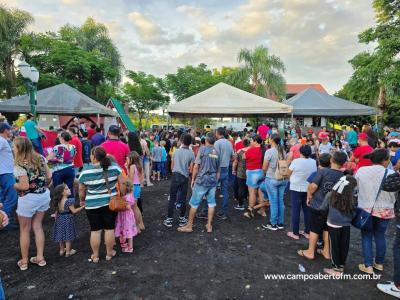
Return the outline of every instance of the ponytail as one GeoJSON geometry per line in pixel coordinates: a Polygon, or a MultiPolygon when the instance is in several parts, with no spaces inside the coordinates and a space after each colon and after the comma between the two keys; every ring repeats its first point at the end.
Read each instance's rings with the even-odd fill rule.
{"type": "Polygon", "coordinates": [[[97,161],[99,162],[103,170],[104,171],[108,170],[108,169],[111,165],[111,159],[108,157],[106,152],[104,148],[100,146],[99,146],[92,149],[92,154],[96,160],[97,161]]]}

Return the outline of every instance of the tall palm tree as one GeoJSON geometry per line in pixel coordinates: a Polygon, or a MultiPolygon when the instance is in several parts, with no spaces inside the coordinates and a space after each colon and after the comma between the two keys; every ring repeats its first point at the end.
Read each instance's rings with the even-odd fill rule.
{"type": "Polygon", "coordinates": [[[0,5],[0,65],[2,76],[6,77],[4,79],[7,98],[11,98],[15,91],[16,79],[14,64],[14,57],[18,52],[21,37],[29,24],[33,22],[33,17],[28,12],[17,9],[9,9],[6,7],[0,5]]]}
{"type": "Polygon", "coordinates": [[[269,53],[269,50],[263,46],[258,46],[253,50],[245,49],[241,49],[238,55],[238,62],[243,64],[236,72],[232,74],[231,80],[236,86],[240,87],[241,83],[246,82],[250,82],[251,88],[251,92],[260,96],[276,99],[284,99],[286,90],[285,80],[282,74],[285,70],[285,67],[282,61],[279,57],[269,53]]]}

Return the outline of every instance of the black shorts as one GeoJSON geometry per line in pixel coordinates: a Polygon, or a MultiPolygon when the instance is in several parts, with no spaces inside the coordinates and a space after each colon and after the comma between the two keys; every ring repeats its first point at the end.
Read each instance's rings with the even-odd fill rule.
{"type": "Polygon", "coordinates": [[[325,212],[313,209],[310,209],[310,231],[320,235],[323,231],[327,231],[328,230],[327,221],[327,213],[325,212]]]}
{"type": "Polygon", "coordinates": [[[116,212],[111,211],[108,206],[101,207],[96,209],[86,209],[86,213],[90,224],[91,231],[108,230],[114,230],[115,228],[115,222],[117,214],[116,212]]]}

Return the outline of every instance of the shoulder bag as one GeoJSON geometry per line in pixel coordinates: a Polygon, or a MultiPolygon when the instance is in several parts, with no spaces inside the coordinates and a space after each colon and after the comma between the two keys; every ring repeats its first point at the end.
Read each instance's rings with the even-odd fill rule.
{"type": "Polygon", "coordinates": [[[121,197],[119,191],[118,194],[112,198],[111,195],[112,192],[109,186],[108,174],[107,171],[103,171],[103,173],[105,180],[107,189],[110,196],[109,208],[111,211],[118,212],[127,210],[127,206],[128,204],[126,200],[122,197],[121,197]]]}
{"type": "Polygon", "coordinates": [[[356,211],[351,223],[355,227],[359,229],[367,231],[373,231],[372,214],[373,210],[376,202],[379,196],[385,181],[388,171],[387,169],[386,169],[380,184],[375,200],[371,209],[371,212],[368,212],[361,208],[357,207],[356,211]]]}

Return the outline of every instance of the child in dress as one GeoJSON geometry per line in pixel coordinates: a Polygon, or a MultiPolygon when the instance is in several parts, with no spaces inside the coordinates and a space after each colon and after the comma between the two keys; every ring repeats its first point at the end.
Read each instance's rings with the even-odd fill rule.
{"type": "Polygon", "coordinates": [[[53,240],[59,243],[60,249],[58,255],[68,257],[74,255],[77,251],[72,248],[72,241],[76,239],[78,235],[74,215],[84,209],[84,205],[76,209],[74,205],[76,199],[72,198],[68,198],[71,196],[71,192],[69,188],[66,184],[61,184],[56,186],[54,192],[53,201],[56,212],[55,217],[53,240]]]}
{"type": "Polygon", "coordinates": [[[128,181],[125,183],[126,187],[126,193],[124,198],[127,202],[127,210],[118,212],[116,220],[115,232],[115,236],[120,238],[120,243],[122,252],[129,253],[133,253],[133,237],[137,235],[138,233],[136,225],[135,217],[134,212],[134,207],[137,206],[134,198],[133,197],[133,187],[131,182],[128,181]]]}
{"type": "Polygon", "coordinates": [[[140,156],[136,151],[132,151],[127,159],[127,164],[128,176],[130,181],[133,185],[133,196],[136,201],[137,205],[134,206],[135,219],[138,226],[138,233],[145,229],[143,221],[142,213],[143,211],[141,198],[140,193],[141,195],[141,185],[144,180],[144,174],[140,156]]]}

